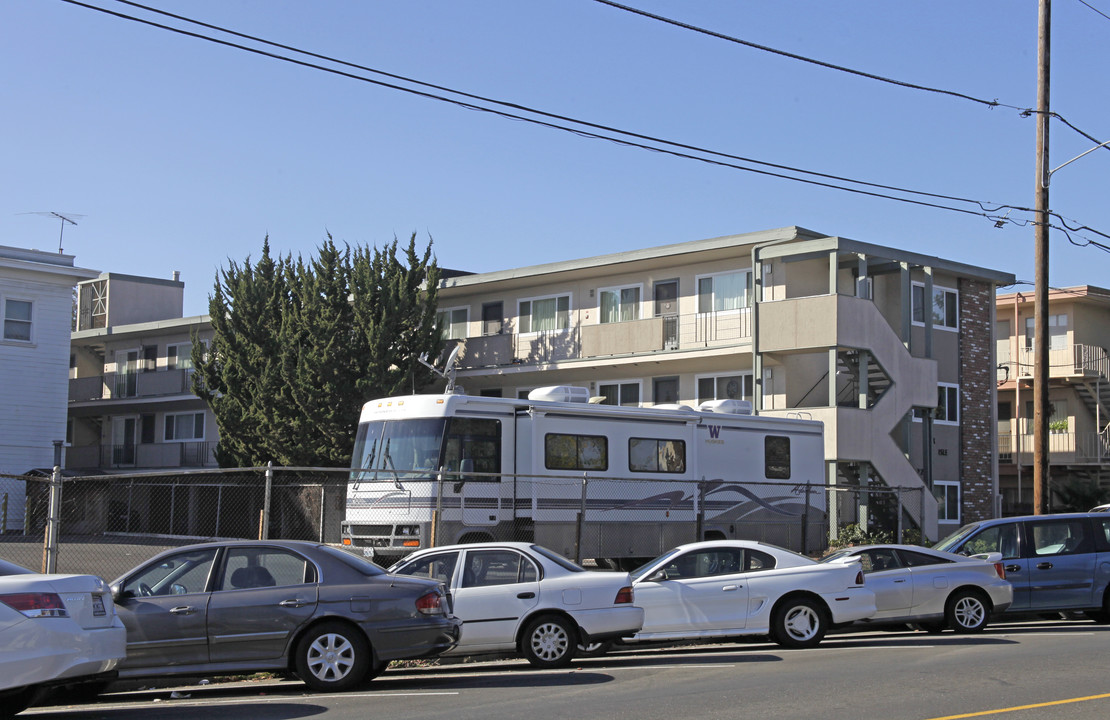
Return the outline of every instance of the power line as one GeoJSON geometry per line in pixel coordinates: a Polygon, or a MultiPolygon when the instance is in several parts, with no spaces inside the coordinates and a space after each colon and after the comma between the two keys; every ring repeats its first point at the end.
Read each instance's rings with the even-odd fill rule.
{"type": "MultiPolygon", "coordinates": [[[[710,164],[846,192],[987,218],[1000,227],[1007,223],[1025,225],[1031,221],[1009,218],[1009,211],[1032,212],[1028,207],[994,203],[879,184],[776,164],[666,140],[538,110],[525,106],[463,92],[363,66],[285,45],[145,6],[131,0],[115,0],[120,3],[238,37],[318,59],[451,94],[589,128],[584,130],[418,90],[255,48],[107,9],[76,0],[61,0],[67,3],[186,36],[290,63],[426,98],[454,104],[460,107],[575,134],[580,136],[710,164]],[[834,181],[976,206],[976,210],[838,185],[823,180],[834,181]],[[774,169],[767,170],[739,165],[737,161],[774,169]],[[824,179],[814,180],[784,173],[795,173],[824,179]],[[639,141],[656,143],[669,147],[656,147],[639,141]],[[613,138],[602,132],[626,136],[613,138]],[[691,153],[700,153],[713,157],[704,157],[691,153]]],[[[1098,232],[1086,226],[1069,230],[1098,232]]],[[[1101,248],[1101,243],[1087,241],[1101,248]]]]}
{"type": "Polygon", "coordinates": [[[1084,0],[1077,0],[1082,4],[1101,16],[1109,20],[1110,20],[1110,16],[1103,12],[1099,10],[1084,0]]]}
{"type": "MultiPolygon", "coordinates": [[[[639,9],[609,0],[594,0],[598,3],[688,30],[758,50],[860,77],[915,90],[945,95],[991,107],[1003,107],[1020,111],[1023,118],[1037,113],[1034,109],[1000,102],[997,98],[992,100],[983,99],[955,91],[936,88],[898,80],[868,72],[854,69],[752,42],[639,9]]],[[[1097,143],[1091,135],[1082,131],[1057,113],[1049,113],[1050,117],[1059,120],[1072,130],[1097,143]]]]}

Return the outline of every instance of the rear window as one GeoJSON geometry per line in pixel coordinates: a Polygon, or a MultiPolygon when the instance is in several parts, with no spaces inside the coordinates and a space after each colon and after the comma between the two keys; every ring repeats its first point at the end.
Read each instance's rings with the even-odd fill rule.
{"type": "Polygon", "coordinates": [[[0,576],[28,574],[36,574],[32,571],[23,567],[7,561],[0,559],[0,576]]]}
{"type": "Polygon", "coordinates": [[[550,560],[563,568],[573,572],[584,572],[586,569],[578,565],[566,558],[544,547],[536,545],[531,545],[529,549],[536,553],[550,560]]]}
{"type": "Polygon", "coordinates": [[[317,548],[321,553],[339,561],[360,573],[367,576],[375,576],[387,572],[379,566],[366,559],[348,552],[327,546],[322,545],[317,548]]]}

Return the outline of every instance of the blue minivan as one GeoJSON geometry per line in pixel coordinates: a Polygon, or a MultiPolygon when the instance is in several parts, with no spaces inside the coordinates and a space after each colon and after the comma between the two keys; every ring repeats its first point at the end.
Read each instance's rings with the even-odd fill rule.
{"type": "Polygon", "coordinates": [[[1110,594],[1107,590],[1110,579],[1110,513],[1094,512],[1000,518],[973,523],[964,526],[938,543],[934,549],[967,555],[989,552],[1002,553],[1007,580],[1014,586],[1013,602],[1006,613],[1031,613],[1065,611],[1083,611],[1092,619],[1101,623],[1110,623],[1110,594]]]}

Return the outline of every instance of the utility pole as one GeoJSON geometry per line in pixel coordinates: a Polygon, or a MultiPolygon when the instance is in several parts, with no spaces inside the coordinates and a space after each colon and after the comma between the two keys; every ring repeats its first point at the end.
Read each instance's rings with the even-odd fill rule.
{"type": "Polygon", "coordinates": [[[1048,508],[1048,393],[1049,349],[1048,326],[1049,254],[1049,167],[1050,30],[1051,0],[1039,0],[1037,119],[1037,155],[1035,209],[1035,266],[1034,339],[1034,438],[1033,503],[1035,514],[1045,514],[1048,508]]]}

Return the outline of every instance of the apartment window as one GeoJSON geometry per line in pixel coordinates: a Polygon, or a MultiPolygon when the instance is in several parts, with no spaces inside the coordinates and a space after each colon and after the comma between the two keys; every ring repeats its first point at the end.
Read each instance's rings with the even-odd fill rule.
{"type": "Polygon", "coordinates": [[[519,303],[519,333],[560,331],[569,329],[570,323],[570,295],[560,295],[556,296],[524,300],[519,303]]]}
{"type": "Polygon", "coordinates": [[[698,377],[697,382],[697,402],[700,403],[713,400],[734,399],[741,400],[746,399],[751,401],[753,390],[753,376],[750,372],[741,374],[698,377]]]}
{"type": "MultiPolygon", "coordinates": [[[[1068,431],[1069,425],[1068,404],[1066,399],[1055,399],[1049,401],[1049,417],[1048,421],[1049,431],[1053,433],[1063,433],[1068,431]]],[[[1025,403],[1025,414],[1023,420],[1025,434],[1030,435],[1034,434],[1035,428],[1035,422],[1034,401],[1028,399],[1025,403]]]]}
{"type": "Polygon", "coordinates": [[[637,472],[684,473],[686,469],[685,458],[686,443],[680,440],[641,438],[629,438],[629,471],[637,472]]]}
{"type": "Polygon", "coordinates": [[[165,418],[165,429],[164,438],[166,442],[177,441],[204,440],[204,412],[195,413],[167,414],[165,418]]]}
{"type": "Polygon", "coordinates": [[[608,470],[607,437],[597,436],[549,433],[545,435],[545,465],[546,469],[571,470],[592,470],[603,471],[608,470]]]}
{"type": "Polygon", "coordinates": [[[656,404],[673,403],[678,403],[679,385],[679,381],[677,377],[665,377],[663,378],[655,378],[652,383],[653,395],[653,402],[656,404]]]}
{"type": "Polygon", "coordinates": [[[20,300],[8,299],[4,303],[4,321],[3,336],[4,340],[23,342],[30,342],[32,336],[31,332],[32,326],[32,302],[20,300]]]}
{"type": "Polygon", "coordinates": [[[455,339],[465,339],[468,335],[468,308],[464,307],[447,309],[437,312],[437,324],[443,334],[444,339],[450,340],[455,339]]]}
{"type": "Polygon", "coordinates": [[[600,309],[600,323],[626,322],[640,319],[641,289],[639,285],[631,287],[602,289],[599,293],[600,309]]]}
{"type": "MultiPolygon", "coordinates": [[[[1064,314],[1055,314],[1048,317],[1049,332],[1049,350],[1062,350],[1067,348],[1068,316],[1064,314]]],[[[1035,342],[1035,317],[1027,317],[1025,321],[1024,348],[1028,350],[1033,350],[1035,342]]]]}
{"type": "Polygon", "coordinates": [[[960,486],[958,482],[944,481],[935,481],[933,487],[933,492],[938,504],[938,521],[947,522],[960,522],[960,486]]]}
{"type": "Polygon", "coordinates": [[[636,407],[640,406],[641,387],[640,382],[630,382],[598,383],[598,394],[605,398],[600,404],[636,407]]]}
{"type": "Polygon", "coordinates": [[[167,369],[171,370],[178,369],[184,369],[188,370],[193,368],[192,355],[192,343],[180,343],[167,346],[167,369]]]}
{"type": "Polygon", "coordinates": [[[938,383],[938,403],[934,414],[935,422],[945,424],[959,424],[959,386],[950,384],[938,383]]]}
{"type": "MultiPolygon", "coordinates": [[[[955,290],[933,285],[931,310],[933,326],[948,329],[958,329],[958,294],[955,290]]],[[[912,283],[912,310],[913,324],[924,325],[925,315],[925,289],[922,283],[912,283]]]]}
{"type": "Polygon", "coordinates": [[[698,313],[720,312],[750,307],[752,294],[752,274],[750,270],[731,272],[697,277],[698,297],[698,313]]]}

